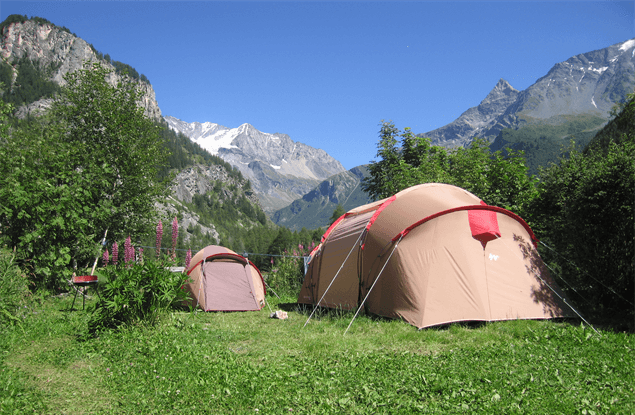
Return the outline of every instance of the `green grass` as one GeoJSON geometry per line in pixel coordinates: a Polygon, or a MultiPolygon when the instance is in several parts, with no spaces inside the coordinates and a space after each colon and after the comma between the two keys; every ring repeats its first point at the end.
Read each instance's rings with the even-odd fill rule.
{"type": "MultiPolygon", "coordinates": [[[[602,331],[599,335],[589,328],[564,322],[514,321],[475,325],[454,325],[444,328],[419,331],[406,323],[360,316],[344,336],[353,314],[344,312],[322,313],[303,326],[309,313],[290,309],[288,320],[270,319],[268,306],[259,312],[230,313],[174,312],[165,316],[154,329],[134,328],[93,338],[84,336],[90,309],[67,312],[71,299],[54,297],[33,303],[21,328],[5,328],[0,335],[0,413],[77,414],[256,414],[298,414],[525,413],[576,414],[635,413],[635,335],[602,331]]],[[[270,298],[272,311],[282,308],[270,298]]]]}

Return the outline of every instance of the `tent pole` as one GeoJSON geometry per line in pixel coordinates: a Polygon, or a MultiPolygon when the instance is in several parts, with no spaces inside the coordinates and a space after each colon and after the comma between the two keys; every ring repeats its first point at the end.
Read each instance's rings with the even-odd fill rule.
{"type": "Polygon", "coordinates": [[[348,326],[344,333],[344,336],[350,328],[363,306],[379,278],[383,272],[393,254],[402,238],[403,238],[403,234],[396,243],[394,247],[377,277],[370,288],[368,292],[348,326]]]}
{"type": "Polygon", "coordinates": [[[339,269],[335,275],[320,299],[316,304],[310,315],[307,320],[303,326],[303,329],[307,325],[310,320],[327,293],[342,269],[344,265],[359,242],[362,236],[364,235],[365,231],[362,231],[356,242],[353,245],[347,256],[341,265],[339,269]]]}

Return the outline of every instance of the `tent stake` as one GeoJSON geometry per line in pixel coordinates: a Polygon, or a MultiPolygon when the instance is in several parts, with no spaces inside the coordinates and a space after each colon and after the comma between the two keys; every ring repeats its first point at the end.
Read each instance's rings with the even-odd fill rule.
{"type": "Polygon", "coordinates": [[[370,288],[368,292],[348,326],[344,333],[344,336],[350,328],[363,306],[379,278],[383,272],[399,243],[403,237],[403,234],[396,242],[394,247],[377,277],[370,288]]]}

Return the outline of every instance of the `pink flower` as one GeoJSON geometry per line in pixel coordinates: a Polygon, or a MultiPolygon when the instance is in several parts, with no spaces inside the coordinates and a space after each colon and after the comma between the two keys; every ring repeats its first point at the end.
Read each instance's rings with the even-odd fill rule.
{"type": "Polygon", "coordinates": [[[157,258],[161,257],[160,256],[161,243],[163,232],[163,228],[161,220],[159,220],[156,230],[156,248],[157,258]]]}
{"type": "Polygon", "coordinates": [[[108,249],[106,249],[103,254],[102,259],[103,266],[105,267],[108,265],[109,259],[109,254],[108,249]]]}
{"type": "Polygon", "coordinates": [[[141,246],[138,250],[138,258],[140,263],[144,262],[143,261],[143,251],[144,251],[142,247],[141,246]]]}
{"type": "Polygon", "coordinates": [[[117,266],[118,262],[118,245],[116,241],[114,241],[112,249],[113,249],[112,258],[113,265],[117,266]]]}
{"type": "Polygon", "coordinates": [[[191,253],[191,249],[188,249],[187,254],[186,252],[185,265],[186,270],[189,268],[191,260],[192,255],[191,253]]]}
{"type": "Polygon", "coordinates": [[[128,267],[130,262],[134,261],[134,248],[132,247],[131,240],[130,236],[128,236],[124,243],[124,262],[128,267]]]}

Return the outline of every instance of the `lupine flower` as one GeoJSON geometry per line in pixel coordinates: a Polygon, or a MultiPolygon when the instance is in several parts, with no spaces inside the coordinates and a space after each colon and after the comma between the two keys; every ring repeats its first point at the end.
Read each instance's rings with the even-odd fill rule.
{"type": "Polygon", "coordinates": [[[113,265],[117,266],[118,262],[118,245],[116,241],[114,241],[112,249],[113,249],[112,258],[113,265]]]}
{"type": "Polygon", "coordinates": [[[160,256],[161,243],[163,232],[163,228],[161,220],[160,219],[156,229],[156,248],[157,258],[161,257],[160,256]]]}
{"type": "Polygon", "coordinates": [[[130,236],[128,236],[124,243],[124,262],[128,267],[130,262],[134,261],[134,248],[132,247],[131,240],[130,236]]]}
{"type": "Polygon", "coordinates": [[[186,270],[189,268],[191,260],[192,255],[191,250],[192,249],[188,249],[187,254],[186,252],[185,262],[185,266],[186,270]]]}
{"type": "Polygon", "coordinates": [[[103,266],[105,267],[108,265],[109,259],[109,254],[108,249],[106,249],[103,254],[102,259],[103,266]]]}
{"type": "Polygon", "coordinates": [[[138,250],[138,259],[140,263],[143,263],[143,249],[141,246],[138,250]]]}
{"type": "Polygon", "coordinates": [[[302,244],[299,244],[298,247],[298,248],[301,252],[304,248],[302,244]]]}
{"type": "Polygon", "coordinates": [[[176,248],[178,236],[178,222],[176,217],[175,216],[172,222],[172,259],[176,259],[176,248]]]}

